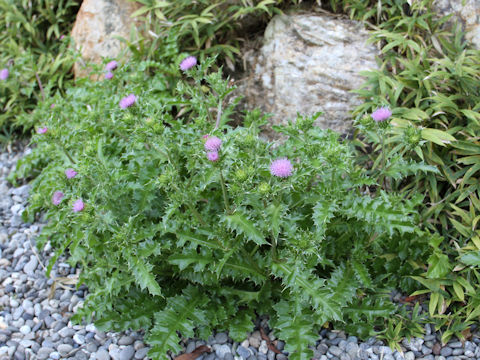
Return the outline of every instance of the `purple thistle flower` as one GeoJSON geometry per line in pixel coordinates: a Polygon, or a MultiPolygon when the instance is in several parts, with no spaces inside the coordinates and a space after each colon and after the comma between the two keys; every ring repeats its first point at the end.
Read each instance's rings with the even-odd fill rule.
{"type": "Polygon", "coordinates": [[[197,64],[197,60],[196,57],[193,56],[189,56],[187,57],[181,61],[180,65],[180,69],[183,71],[185,71],[193,67],[197,64]]]}
{"type": "Polygon", "coordinates": [[[205,150],[208,151],[217,151],[220,149],[222,142],[222,140],[215,136],[210,136],[212,137],[208,137],[204,145],[205,150]]]}
{"type": "Polygon", "coordinates": [[[68,179],[74,178],[78,173],[73,169],[71,168],[69,168],[65,170],[65,174],[68,179]]]}
{"type": "Polygon", "coordinates": [[[62,40],[65,38],[65,35],[61,35],[59,39],[62,40]]]}
{"type": "Polygon", "coordinates": [[[374,121],[378,122],[382,122],[388,119],[392,114],[391,110],[389,108],[385,107],[381,107],[381,108],[376,109],[371,115],[374,121]]]}
{"type": "Polygon", "coordinates": [[[5,69],[0,70],[0,80],[6,80],[8,78],[9,74],[9,70],[7,68],[3,68],[5,69]]]}
{"type": "Polygon", "coordinates": [[[123,98],[122,98],[119,104],[122,109],[124,109],[132,106],[136,102],[136,98],[134,94],[131,94],[127,96],[123,98]]]}
{"type": "Polygon", "coordinates": [[[217,151],[212,151],[207,153],[207,159],[210,161],[215,162],[219,159],[219,155],[217,151]]]}
{"type": "Polygon", "coordinates": [[[270,170],[271,174],[278,177],[285,178],[291,175],[292,173],[293,167],[290,161],[286,158],[282,158],[273,161],[270,166],[270,170]]]}
{"type": "Polygon", "coordinates": [[[112,79],[114,75],[111,71],[108,71],[105,75],[105,79],[108,80],[112,79]]]}
{"type": "Polygon", "coordinates": [[[73,212],[79,212],[83,210],[85,205],[84,206],[84,201],[83,203],[82,199],[79,199],[75,201],[73,205],[73,212]]]}
{"type": "Polygon", "coordinates": [[[56,106],[55,105],[53,102],[50,106],[51,110],[52,109],[56,106]]]}
{"type": "Polygon", "coordinates": [[[118,65],[117,61],[113,60],[106,64],[105,68],[107,71],[111,71],[115,70],[118,66],[118,65]]]}
{"type": "Polygon", "coordinates": [[[52,203],[56,206],[58,206],[61,202],[64,196],[63,192],[59,191],[55,191],[52,197],[52,203]]]}
{"type": "Polygon", "coordinates": [[[38,128],[37,131],[38,134],[45,134],[48,130],[48,128],[46,127],[40,127],[42,128],[38,128]]]}

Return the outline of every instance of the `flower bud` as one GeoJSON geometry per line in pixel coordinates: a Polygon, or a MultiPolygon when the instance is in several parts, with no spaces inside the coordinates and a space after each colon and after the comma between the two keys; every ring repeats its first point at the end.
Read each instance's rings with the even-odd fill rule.
{"type": "Polygon", "coordinates": [[[268,183],[264,182],[258,186],[258,189],[260,193],[265,195],[269,193],[271,189],[270,185],[268,183]]]}

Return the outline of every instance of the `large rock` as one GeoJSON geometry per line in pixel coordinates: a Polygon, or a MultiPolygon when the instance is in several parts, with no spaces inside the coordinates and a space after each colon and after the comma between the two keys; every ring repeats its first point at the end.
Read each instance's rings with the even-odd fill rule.
{"type": "Polygon", "coordinates": [[[317,14],[276,15],[270,22],[265,32],[263,45],[259,51],[247,57],[248,76],[240,86],[240,90],[245,96],[247,108],[259,107],[264,111],[275,114],[271,120],[273,124],[285,123],[289,119],[295,119],[297,112],[301,114],[312,114],[319,111],[324,113],[317,121],[319,126],[346,133],[351,126],[351,116],[349,112],[362,102],[350,90],[357,89],[365,80],[358,72],[378,68],[375,58],[378,53],[375,47],[366,43],[369,36],[361,23],[342,18],[317,14]]]}
{"type": "MultiPolygon", "coordinates": [[[[132,25],[136,25],[130,15],[138,8],[139,4],[125,0],[84,0],[78,13],[72,32],[72,36],[75,42],[77,50],[80,50],[83,58],[85,62],[101,63],[103,57],[111,59],[116,58],[120,53],[123,47],[121,41],[113,37],[120,36],[128,39],[132,25]]],[[[75,77],[81,77],[88,76],[89,70],[84,64],[78,63],[74,66],[75,77]]]]}
{"type": "Polygon", "coordinates": [[[433,4],[436,11],[442,16],[453,14],[451,20],[457,20],[462,27],[462,30],[466,32],[466,39],[471,42],[478,49],[480,49],[480,0],[435,0],[433,4]]]}

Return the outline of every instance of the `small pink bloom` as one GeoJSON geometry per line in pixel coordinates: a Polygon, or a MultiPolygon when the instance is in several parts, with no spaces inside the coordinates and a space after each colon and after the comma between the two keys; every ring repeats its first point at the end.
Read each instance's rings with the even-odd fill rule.
{"type": "Polygon", "coordinates": [[[134,94],[131,94],[127,96],[123,98],[122,98],[119,104],[122,109],[124,109],[132,106],[136,102],[136,98],[134,94]]]}
{"type": "Polygon", "coordinates": [[[68,179],[74,178],[78,173],[73,169],[71,168],[69,168],[65,170],[65,174],[68,179]]]}
{"type": "Polygon", "coordinates": [[[40,127],[42,128],[38,128],[37,131],[38,134],[45,134],[48,130],[48,128],[46,127],[40,127]]]}
{"type": "Polygon", "coordinates": [[[210,136],[208,135],[203,135],[202,138],[204,139],[206,139],[210,136]]]}
{"type": "Polygon", "coordinates": [[[63,192],[59,191],[55,191],[52,197],[52,203],[56,206],[58,206],[61,202],[64,196],[63,192]]]}
{"type": "Polygon", "coordinates": [[[207,159],[210,161],[215,162],[219,159],[219,155],[217,151],[212,151],[207,153],[207,159]]]}
{"type": "Polygon", "coordinates": [[[55,104],[51,104],[50,107],[52,110],[55,106],[55,104]]]}
{"type": "Polygon", "coordinates": [[[110,71],[105,74],[105,79],[109,80],[113,78],[114,74],[110,71]]]}
{"type": "Polygon", "coordinates": [[[293,167],[290,161],[286,158],[282,158],[273,161],[270,166],[270,170],[271,174],[278,177],[285,178],[291,175],[292,173],[293,167]]]}
{"type": "Polygon", "coordinates": [[[62,40],[65,38],[65,35],[61,35],[59,39],[62,40]]]}
{"type": "Polygon", "coordinates": [[[7,68],[3,68],[5,69],[0,70],[0,80],[6,80],[8,78],[9,74],[9,70],[7,68]]]}
{"type": "Polygon", "coordinates": [[[79,199],[75,201],[73,205],[73,212],[79,212],[83,210],[85,205],[84,206],[84,201],[83,203],[82,199],[79,199]]]}
{"type": "Polygon", "coordinates": [[[107,71],[111,71],[115,70],[118,66],[118,65],[117,61],[113,60],[106,64],[105,68],[107,71]]]}
{"type": "Polygon", "coordinates": [[[185,71],[193,67],[197,64],[197,60],[196,57],[192,56],[189,56],[182,60],[182,61],[180,64],[180,69],[183,71],[185,71]]]}
{"type": "Polygon", "coordinates": [[[210,136],[212,137],[208,137],[204,145],[206,151],[217,151],[220,149],[222,142],[222,140],[215,136],[210,136]]]}
{"type": "Polygon", "coordinates": [[[389,108],[385,107],[381,107],[374,111],[371,115],[374,121],[378,122],[382,122],[388,119],[392,114],[391,110],[389,108]]]}

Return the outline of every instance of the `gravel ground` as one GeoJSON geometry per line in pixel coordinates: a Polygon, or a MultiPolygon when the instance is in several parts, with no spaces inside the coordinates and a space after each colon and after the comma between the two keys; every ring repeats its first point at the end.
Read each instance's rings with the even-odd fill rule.
{"type": "MultiPolygon", "coordinates": [[[[69,319],[83,302],[87,290],[82,287],[76,289],[74,285],[80,271],[72,268],[62,259],[55,265],[48,279],[45,275],[45,267],[54,251],[47,246],[42,253],[35,248],[35,238],[42,228],[42,223],[24,224],[20,216],[26,206],[29,189],[28,184],[14,189],[5,180],[18,159],[29,150],[19,146],[11,151],[0,153],[0,345],[0,360],[13,359],[85,359],[114,360],[147,359],[148,348],[143,342],[143,334],[135,332],[115,333],[98,331],[93,324],[73,325],[69,319]]],[[[455,339],[445,346],[441,346],[438,335],[427,325],[424,339],[416,338],[402,343],[403,354],[392,350],[381,341],[372,338],[365,342],[359,342],[356,337],[347,335],[341,331],[322,330],[314,350],[314,360],[353,360],[357,359],[390,360],[408,359],[443,360],[480,359],[480,338],[476,336],[463,344],[455,339]]],[[[207,344],[213,351],[196,359],[201,360],[287,360],[288,354],[276,354],[268,348],[259,331],[254,331],[241,343],[234,342],[224,333],[213,334],[206,342],[187,339],[183,342],[186,352],[192,352],[196,347],[207,344]]],[[[283,344],[270,332],[269,337],[278,350],[283,350],[283,344]]],[[[266,319],[259,319],[257,325],[267,328],[266,319]]]]}

